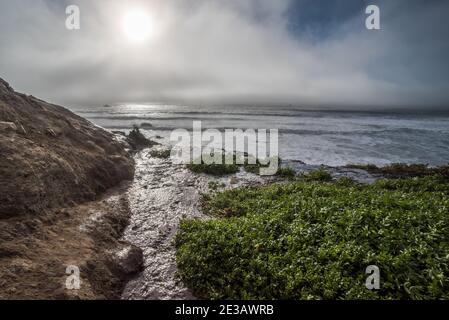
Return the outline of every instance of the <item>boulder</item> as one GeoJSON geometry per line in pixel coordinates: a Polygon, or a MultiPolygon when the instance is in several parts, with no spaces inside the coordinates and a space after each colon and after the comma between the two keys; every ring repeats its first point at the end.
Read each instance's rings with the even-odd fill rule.
{"type": "Polygon", "coordinates": [[[130,132],[127,138],[128,142],[134,151],[138,151],[147,148],[151,147],[158,144],[158,143],[152,141],[148,139],[142,134],[137,126],[134,126],[133,130],[130,132]]]}
{"type": "Polygon", "coordinates": [[[136,273],[142,270],[143,262],[144,261],[143,257],[143,253],[141,249],[133,245],[123,245],[120,249],[112,254],[112,262],[117,269],[122,273],[128,275],[136,273]]]}

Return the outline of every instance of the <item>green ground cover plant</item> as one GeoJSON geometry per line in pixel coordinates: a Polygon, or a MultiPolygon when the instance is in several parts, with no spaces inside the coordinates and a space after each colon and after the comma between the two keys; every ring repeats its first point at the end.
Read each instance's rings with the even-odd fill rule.
{"type": "MultiPolygon", "coordinates": [[[[186,165],[187,169],[195,173],[202,173],[215,176],[222,176],[236,173],[240,171],[240,167],[236,163],[236,156],[231,154],[222,154],[222,160],[221,164],[210,163],[205,163],[204,158],[204,154],[201,159],[196,160],[186,165]],[[229,161],[229,157],[232,157],[232,161],[229,161]]],[[[214,156],[212,152],[210,156],[214,156]]]]}
{"type": "Polygon", "coordinates": [[[213,218],[206,220],[183,220],[176,237],[177,259],[180,275],[189,288],[200,298],[215,299],[449,299],[449,185],[444,177],[436,175],[413,178],[380,180],[371,185],[359,185],[348,179],[340,179],[334,182],[311,179],[251,188],[243,188],[205,195],[202,200],[202,210],[213,218]],[[368,265],[377,265],[380,269],[380,290],[368,290],[365,286],[366,277],[365,270],[368,265]]]}
{"type": "MultiPolygon", "coordinates": [[[[243,167],[246,172],[251,173],[258,175],[260,174],[260,168],[267,167],[268,167],[268,165],[264,165],[257,159],[251,156],[246,156],[244,160],[244,164],[243,167]]],[[[281,158],[277,157],[278,164],[279,168],[277,173],[282,172],[281,166],[282,160],[281,158]]],[[[273,158],[272,161],[277,159],[273,158]]]]}
{"type": "Polygon", "coordinates": [[[324,169],[320,168],[320,169],[315,170],[305,173],[301,174],[300,177],[302,180],[309,181],[319,181],[328,182],[332,180],[332,177],[330,173],[324,169]]]}
{"type": "MultiPolygon", "coordinates": [[[[255,174],[259,174],[260,168],[264,167],[258,160],[254,160],[255,162],[254,164],[250,164],[249,157],[248,155],[224,154],[221,164],[209,164],[205,163],[202,159],[199,161],[194,161],[186,165],[187,169],[193,172],[198,173],[203,173],[216,176],[220,176],[232,174],[239,172],[242,166],[246,172],[255,174]],[[232,163],[228,165],[225,161],[228,157],[232,157],[232,163]],[[242,161],[236,161],[239,156],[242,161]]],[[[279,168],[276,174],[277,176],[289,178],[295,176],[294,170],[287,168],[279,168]]],[[[282,159],[278,158],[278,164],[280,165],[282,159]]],[[[266,164],[265,167],[269,167],[266,164]]]]}
{"type": "Polygon", "coordinates": [[[288,167],[282,167],[277,170],[276,175],[283,178],[293,179],[296,175],[296,172],[292,169],[288,167]]]}

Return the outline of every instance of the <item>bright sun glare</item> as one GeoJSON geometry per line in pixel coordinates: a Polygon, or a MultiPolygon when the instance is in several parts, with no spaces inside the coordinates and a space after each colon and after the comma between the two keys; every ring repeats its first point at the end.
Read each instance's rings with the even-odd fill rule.
{"type": "Polygon", "coordinates": [[[150,17],[145,11],[141,10],[134,10],[129,12],[124,16],[123,23],[123,31],[129,41],[136,43],[141,43],[145,41],[150,35],[152,31],[152,22],[150,17]]]}

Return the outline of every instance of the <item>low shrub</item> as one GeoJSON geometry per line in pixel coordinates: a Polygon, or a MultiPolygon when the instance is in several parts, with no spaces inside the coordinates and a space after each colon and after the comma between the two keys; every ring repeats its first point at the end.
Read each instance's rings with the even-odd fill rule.
{"type": "Polygon", "coordinates": [[[338,185],[342,186],[346,186],[348,187],[356,185],[358,183],[355,180],[349,177],[344,176],[337,179],[335,183],[338,185]]]}
{"type": "MultiPolygon", "coordinates": [[[[246,172],[255,174],[259,175],[260,173],[260,168],[268,167],[270,165],[264,165],[257,159],[252,158],[252,161],[250,161],[251,157],[246,156],[244,162],[244,169],[246,172]]],[[[277,157],[278,165],[280,167],[282,160],[281,158],[277,157]]],[[[285,173],[288,171],[282,171],[284,170],[280,169],[278,169],[278,173],[281,170],[280,173],[285,173]]],[[[277,160],[276,159],[276,157],[271,159],[271,161],[277,160]]]]}
{"type": "Polygon", "coordinates": [[[321,168],[316,170],[301,174],[300,178],[306,181],[320,181],[327,182],[332,181],[332,177],[329,172],[321,168]]]}
{"type": "Polygon", "coordinates": [[[277,171],[276,175],[283,178],[290,178],[290,179],[295,177],[296,176],[296,172],[293,169],[286,167],[282,168],[279,168],[277,171]]]}
{"type": "Polygon", "coordinates": [[[188,164],[187,167],[190,171],[197,173],[203,173],[211,175],[219,176],[231,174],[235,173],[239,171],[239,167],[237,165],[217,164],[207,164],[201,163],[203,164],[188,164]]]}
{"type": "Polygon", "coordinates": [[[233,155],[223,155],[222,160],[222,164],[209,164],[205,163],[203,159],[198,161],[194,161],[191,163],[186,165],[187,169],[193,172],[198,173],[203,173],[216,176],[220,176],[224,175],[233,174],[239,172],[239,166],[235,164],[235,157],[233,157],[233,164],[226,164],[225,158],[233,155]]]}

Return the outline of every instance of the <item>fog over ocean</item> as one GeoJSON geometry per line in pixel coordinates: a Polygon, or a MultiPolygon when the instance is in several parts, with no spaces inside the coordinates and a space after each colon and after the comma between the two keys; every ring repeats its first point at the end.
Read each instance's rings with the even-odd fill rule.
{"type": "Polygon", "coordinates": [[[308,164],[323,164],[333,166],[370,163],[378,165],[401,162],[408,163],[422,163],[432,165],[440,165],[449,163],[449,115],[375,112],[337,111],[314,111],[297,109],[290,107],[253,107],[231,106],[226,107],[159,105],[140,105],[127,104],[108,107],[82,108],[72,108],[73,111],[98,125],[111,130],[128,130],[135,124],[141,125],[149,135],[159,135],[168,139],[172,130],[180,128],[191,129],[193,121],[201,121],[203,129],[211,128],[220,129],[279,129],[279,152],[282,159],[289,160],[300,160],[308,164]]]}

